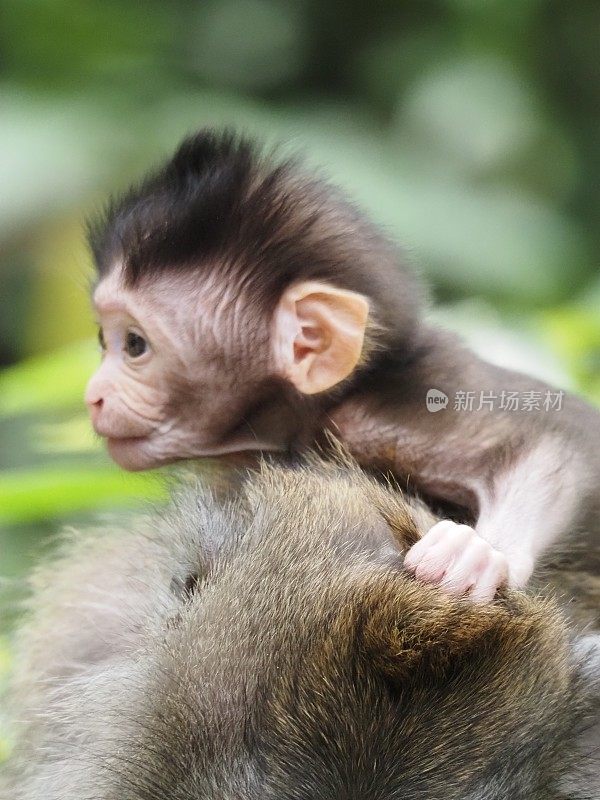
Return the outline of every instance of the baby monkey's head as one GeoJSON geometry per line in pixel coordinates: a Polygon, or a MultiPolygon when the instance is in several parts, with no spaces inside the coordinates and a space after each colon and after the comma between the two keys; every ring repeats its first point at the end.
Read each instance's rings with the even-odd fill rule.
{"type": "Polygon", "coordinates": [[[111,204],[101,218],[90,223],[89,236],[98,274],[93,301],[99,324],[102,364],[88,385],[86,400],[96,432],[106,438],[111,456],[126,469],[143,469],[184,458],[254,450],[281,450],[314,426],[324,403],[388,344],[405,339],[415,317],[416,291],[409,276],[399,271],[397,254],[375,227],[342,198],[336,189],[299,168],[295,162],[264,157],[250,141],[230,134],[205,131],[185,141],[165,166],[111,204]]]}

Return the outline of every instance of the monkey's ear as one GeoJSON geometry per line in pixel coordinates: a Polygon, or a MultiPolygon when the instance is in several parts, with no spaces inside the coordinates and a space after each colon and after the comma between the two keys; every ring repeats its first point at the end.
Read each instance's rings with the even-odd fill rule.
{"type": "Polygon", "coordinates": [[[349,376],[360,361],[369,311],[369,302],[363,295],[316,281],[306,281],[288,288],[281,297],[274,316],[273,348],[276,367],[282,376],[290,380],[299,391],[305,394],[313,394],[328,390],[349,376]]]}

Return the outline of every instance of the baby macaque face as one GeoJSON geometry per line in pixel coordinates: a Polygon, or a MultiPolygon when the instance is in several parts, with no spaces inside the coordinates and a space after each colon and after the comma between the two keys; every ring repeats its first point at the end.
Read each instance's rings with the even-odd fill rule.
{"type": "Polygon", "coordinates": [[[101,281],[93,294],[103,361],[87,386],[86,399],[95,432],[106,439],[111,458],[127,470],[141,470],[182,459],[246,452],[284,450],[302,424],[307,424],[311,415],[296,413],[297,398],[325,392],[349,376],[360,361],[369,308],[363,296],[312,280],[284,288],[273,312],[269,314],[258,303],[222,278],[182,271],[149,277],[132,287],[126,285],[118,264],[101,281]]]}
{"type": "Polygon", "coordinates": [[[264,372],[255,353],[244,353],[244,364],[239,348],[232,347],[233,336],[238,334],[241,319],[235,327],[231,322],[226,291],[216,297],[206,285],[201,292],[186,276],[153,278],[152,283],[129,288],[124,285],[118,266],[99,283],[92,297],[97,317],[102,358],[101,364],[88,383],[85,397],[95,432],[106,439],[109,453],[120,466],[130,470],[142,470],[179,459],[222,454],[257,447],[256,443],[235,435],[234,429],[243,415],[248,391],[262,381],[264,372]]]}

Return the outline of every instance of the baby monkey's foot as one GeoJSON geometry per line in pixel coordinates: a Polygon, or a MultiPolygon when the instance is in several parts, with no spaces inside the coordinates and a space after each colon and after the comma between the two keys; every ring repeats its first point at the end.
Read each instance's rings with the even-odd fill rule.
{"type": "Polygon", "coordinates": [[[453,595],[468,595],[474,602],[487,602],[492,600],[498,588],[508,581],[508,561],[504,555],[495,549],[470,526],[455,523],[448,520],[443,520],[434,525],[406,554],[403,566],[420,580],[438,585],[453,595]]]}

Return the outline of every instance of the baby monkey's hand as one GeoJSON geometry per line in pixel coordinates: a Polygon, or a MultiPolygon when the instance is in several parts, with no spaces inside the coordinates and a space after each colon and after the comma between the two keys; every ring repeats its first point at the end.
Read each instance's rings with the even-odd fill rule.
{"type": "Polygon", "coordinates": [[[419,580],[438,585],[453,595],[468,595],[474,602],[488,602],[492,600],[498,588],[508,581],[509,566],[506,556],[494,548],[471,527],[443,519],[435,525],[405,554],[404,567],[419,580]]]}

